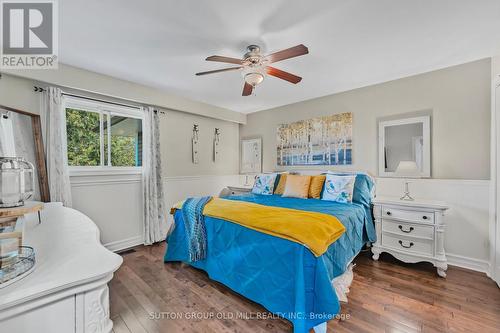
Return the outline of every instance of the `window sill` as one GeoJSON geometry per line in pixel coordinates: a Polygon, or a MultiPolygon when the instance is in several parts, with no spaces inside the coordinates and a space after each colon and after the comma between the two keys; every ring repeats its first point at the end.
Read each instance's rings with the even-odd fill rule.
{"type": "Polygon", "coordinates": [[[69,177],[100,176],[106,176],[127,175],[138,175],[142,174],[142,167],[69,167],[69,177]]]}

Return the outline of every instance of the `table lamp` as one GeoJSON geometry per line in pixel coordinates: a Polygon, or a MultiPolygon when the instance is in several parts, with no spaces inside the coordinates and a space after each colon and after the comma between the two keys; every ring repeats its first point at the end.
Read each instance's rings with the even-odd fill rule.
{"type": "Polygon", "coordinates": [[[244,186],[251,186],[255,183],[253,182],[255,179],[256,173],[242,173],[245,175],[245,179],[244,186]],[[252,181],[249,180],[251,179],[252,181]]]}
{"type": "Polygon", "coordinates": [[[409,187],[409,182],[407,178],[416,178],[420,177],[420,171],[415,161],[400,161],[400,162],[395,172],[395,175],[405,178],[404,193],[400,200],[404,200],[413,201],[414,199],[410,196],[409,187]]]}

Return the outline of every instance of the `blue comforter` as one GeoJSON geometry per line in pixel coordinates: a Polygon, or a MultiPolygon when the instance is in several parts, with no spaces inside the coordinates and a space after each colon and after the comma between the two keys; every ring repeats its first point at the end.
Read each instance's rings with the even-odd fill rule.
{"type": "MultiPolygon", "coordinates": [[[[225,220],[209,217],[205,218],[207,241],[207,259],[191,263],[194,267],[205,270],[211,278],[222,283],[244,296],[264,306],[268,310],[289,320],[294,324],[294,332],[307,332],[313,327],[331,319],[340,311],[340,305],[331,281],[345,271],[349,263],[359,252],[365,243],[375,241],[376,237],[369,207],[356,203],[348,204],[312,199],[283,198],[276,195],[271,196],[251,194],[237,196],[230,196],[225,199],[247,201],[259,204],[319,212],[334,215],[345,225],[346,231],[322,256],[316,257],[303,245],[284,239],[255,231],[225,220]]],[[[185,232],[182,213],[178,210],[175,214],[175,228],[167,239],[168,245],[164,261],[178,261],[189,262],[188,243],[185,232]]]]}

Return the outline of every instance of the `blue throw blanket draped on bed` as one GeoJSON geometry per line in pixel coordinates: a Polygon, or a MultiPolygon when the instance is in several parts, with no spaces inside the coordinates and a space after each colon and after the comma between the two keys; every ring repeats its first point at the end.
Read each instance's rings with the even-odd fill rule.
{"type": "Polygon", "coordinates": [[[182,207],[183,221],[184,221],[186,236],[188,243],[189,261],[192,262],[205,259],[207,250],[207,238],[203,210],[206,204],[211,200],[212,196],[204,196],[206,197],[189,198],[185,201],[182,207]]]}

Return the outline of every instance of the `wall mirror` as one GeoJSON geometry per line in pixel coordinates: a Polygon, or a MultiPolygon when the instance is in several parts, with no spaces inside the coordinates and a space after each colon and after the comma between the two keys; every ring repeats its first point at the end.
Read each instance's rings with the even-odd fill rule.
{"type": "Polygon", "coordinates": [[[46,163],[42,137],[40,116],[23,111],[0,105],[0,156],[7,157],[21,157],[35,166],[35,175],[38,180],[34,185],[34,190],[33,199],[46,202],[50,201],[49,188],[46,167],[46,163]]]}
{"type": "Polygon", "coordinates": [[[431,146],[430,123],[430,115],[425,116],[383,121],[379,121],[379,153],[378,164],[379,176],[392,177],[403,177],[397,172],[400,161],[410,161],[415,162],[417,170],[414,177],[431,177],[431,146]]]}

